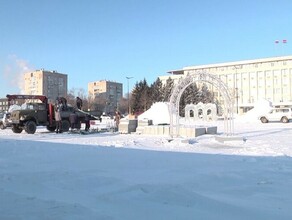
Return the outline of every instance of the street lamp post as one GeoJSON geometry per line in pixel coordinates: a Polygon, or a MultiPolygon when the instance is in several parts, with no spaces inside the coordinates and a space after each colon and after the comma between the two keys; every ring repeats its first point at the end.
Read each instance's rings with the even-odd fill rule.
{"type": "Polygon", "coordinates": [[[237,74],[238,74],[237,70],[241,68],[241,66],[234,66],[235,71],[235,75],[234,79],[235,77],[234,84],[234,91],[235,95],[234,93],[236,100],[236,111],[238,115],[239,112],[239,108],[238,103],[239,99],[238,101],[239,98],[238,91],[237,74]]]}
{"type": "Polygon", "coordinates": [[[129,80],[133,78],[134,77],[126,77],[127,81],[128,93],[128,114],[130,114],[130,102],[129,97],[130,99],[129,88],[129,80]]]}
{"type": "Polygon", "coordinates": [[[119,111],[119,107],[118,96],[118,87],[117,85],[115,89],[116,99],[116,110],[119,111]]]}

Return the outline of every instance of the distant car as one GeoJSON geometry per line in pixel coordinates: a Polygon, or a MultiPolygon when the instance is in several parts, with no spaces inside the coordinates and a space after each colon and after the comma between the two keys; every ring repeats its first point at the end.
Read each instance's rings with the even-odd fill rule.
{"type": "Polygon", "coordinates": [[[8,127],[11,127],[10,113],[0,113],[0,129],[4,129],[8,127]]]}
{"type": "Polygon", "coordinates": [[[275,122],[279,122],[288,123],[290,119],[291,121],[292,119],[292,112],[291,108],[272,108],[271,111],[266,114],[260,116],[259,119],[260,119],[262,123],[275,122]]]}
{"type": "Polygon", "coordinates": [[[4,112],[0,112],[0,129],[4,129],[3,122],[3,118],[5,113],[4,112]]]}

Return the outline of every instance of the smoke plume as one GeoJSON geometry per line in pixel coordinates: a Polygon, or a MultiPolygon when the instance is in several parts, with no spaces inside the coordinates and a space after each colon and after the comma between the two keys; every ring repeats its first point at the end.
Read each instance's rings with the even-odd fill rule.
{"type": "Polygon", "coordinates": [[[24,73],[26,73],[32,70],[33,69],[29,64],[28,62],[24,60],[19,58],[15,55],[9,55],[5,66],[4,67],[4,72],[3,70],[4,76],[4,78],[9,85],[10,87],[19,88],[17,89],[21,92],[19,93],[24,93],[24,73]]]}

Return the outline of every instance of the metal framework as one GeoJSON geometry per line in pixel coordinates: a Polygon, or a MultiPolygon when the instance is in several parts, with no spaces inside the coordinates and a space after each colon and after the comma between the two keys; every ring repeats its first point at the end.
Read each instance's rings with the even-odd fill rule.
{"type": "Polygon", "coordinates": [[[231,97],[227,86],[221,79],[214,75],[204,71],[189,70],[186,76],[181,78],[174,88],[173,88],[169,103],[170,127],[170,137],[179,137],[179,130],[180,126],[179,121],[179,105],[181,96],[186,88],[193,83],[198,82],[203,82],[208,83],[216,87],[222,96],[224,100],[223,112],[224,118],[224,134],[228,136],[233,135],[234,131],[233,112],[233,105],[234,105],[232,97],[231,97]]]}
{"type": "Polygon", "coordinates": [[[14,95],[7,94],[6,96],[8,100],[9,101],[17,99],[34,99],[38,100],[37,99],[41,100],[42,103],[47,103],[47,97],[42,95],[18,95],[12,94],[14,95]]]}

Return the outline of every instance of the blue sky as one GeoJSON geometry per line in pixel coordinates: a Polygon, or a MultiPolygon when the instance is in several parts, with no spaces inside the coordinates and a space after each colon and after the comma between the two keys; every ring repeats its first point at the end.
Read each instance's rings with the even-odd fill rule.
{"type": "Polygon", "coordinates": [[[87,90],[87,82],[105,79],[124,83],[124,93],[127,92],[127,76],[135,77],[129,81],[131,87],[137,82],[145,78],[150,85],[158,76],[166,75],[169,70],[180,69],[186,66],[206,64],[285,55],[292,55],[292,23],[292,0],[247,0],[243,1],[229,0],[0,0],[0,70],[1,78],[0,97],[4,97],[9,93],[19,93],[19,78],[25,71],[39,69],[56,70],[62,73],[68,74],[69,90],[73,88],[87,90]],[[276,48],[274,41],[286,39],[288,44],[279,43],[276,48]]]}

